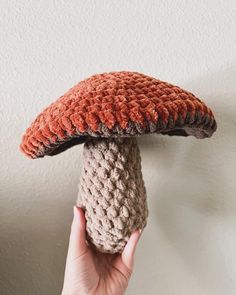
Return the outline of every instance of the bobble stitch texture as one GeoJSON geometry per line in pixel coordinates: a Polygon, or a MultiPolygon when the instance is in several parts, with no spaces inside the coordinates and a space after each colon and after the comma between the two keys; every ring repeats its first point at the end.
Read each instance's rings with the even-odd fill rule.
{"type": "Polygon", "coordinates": [[[216,129],[216,122],[212,112],[200,99],[196,98],[193,94],[173,85],[139,73],[133,72],[114,72],[95,75],[79,83],[45,109],[36,119],[26,131],[20,147],[23,152],[28,156],[32,158],[42,157],[46,155],[53,155],[61,152],[73,145],[84,142],[88,136],[103,137],[111,137],[133,136],[150,133],[159,133],[171,135],[181,135],[185,136],[192,135],[199,138],[210,137],[216,129]]]}
{"type": "Polygon", "coordinates": [[[84,146],[84,164],[81,176],[77,205],[84,208],[87,222],[87,236],[92,245],[102,252],[112,253],[121,252],[132,232],[136,229],[144,229],[148,213],[146,198],[146,192],[142,176],[141,167],[141,160],[138,146],[135,138],[118,138],[116,139],[92,139],[86,142],[84,146]]]}

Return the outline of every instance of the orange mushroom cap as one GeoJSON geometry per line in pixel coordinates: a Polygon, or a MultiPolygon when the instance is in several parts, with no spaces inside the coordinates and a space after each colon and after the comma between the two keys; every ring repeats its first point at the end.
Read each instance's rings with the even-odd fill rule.
{"type": "Polygon", "coordinates": [[[57,154],[76,144],[83,143],[89,137],[125,137],[134,136],[151,133],[158,133],[170,135],[193,136],[197,138],[202,138],[209,137],[213,134],[217,127],[213,113],[202,101],[189,92],[184,90],[179,87],[139,73],[123,71],[95,75],[77,84],[38,115],[36,119],[26,131],[23,137],[20,148],[28,157],[35,158],[57,154]]]}

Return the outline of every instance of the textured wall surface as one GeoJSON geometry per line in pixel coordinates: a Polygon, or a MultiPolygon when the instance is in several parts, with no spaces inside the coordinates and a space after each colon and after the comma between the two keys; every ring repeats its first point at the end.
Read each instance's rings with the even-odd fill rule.
{"type": "Polygon", "coordinates": [[[236,115],[236,9],[234,0],[154,1],[32,1],[4,1],[0,1],[0,147],[0,293],[4,295],[60,295],[73,205],[77,195],[77,185],[81,169],[81,158],[82,146],[75,147],[55,157],[36,160],[28,160],[18,150],[21,136],[31,121],[42,109],[76,83],[94,73],[116,70],[128,70],[139,71],[182,86],[202,98],[215,112],[219,130],[211,139],[201,140],[159,136],[143,137],[139,139],[142,157],[143,172],[146,183],[150,212],[147,227],[138,246],[135,270],[127,294],[196,295],[236,295],[236,196],[236,115]]]}

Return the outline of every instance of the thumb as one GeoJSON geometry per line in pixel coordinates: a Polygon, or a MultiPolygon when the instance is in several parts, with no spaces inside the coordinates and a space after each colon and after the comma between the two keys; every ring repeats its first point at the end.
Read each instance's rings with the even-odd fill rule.
{"type": "Polygon", "coordinates": [[[82,209],[78,207],[74,206],[74,215],[72,224],[71,229],[68,252],[67,260],[73,260],[84,254],[86,252],[88,247],[86,241],[86,232],[85,234],[86,227],[86,223],[84,213],[82,209]]]}
{"type": "Polygon", "coordinates": [[[136,230],[136,231],[132,233],[121,255],[118,256],[114,261],[113,266],[118,270],[125,276],[128,281],[130,277],[133,269],[134,257],[135,252],[138,241],[141,235],[141,230],[136,230]]]}
{"type": "Polygon", "coordinates": [[[130,237],[121,255],[122,260],[125,265],[128,269],[132,270],[134,261],[134,256],[135,252],[139,239],[141,235],[141,230],[137,230],[133,232],[130,237]]]}

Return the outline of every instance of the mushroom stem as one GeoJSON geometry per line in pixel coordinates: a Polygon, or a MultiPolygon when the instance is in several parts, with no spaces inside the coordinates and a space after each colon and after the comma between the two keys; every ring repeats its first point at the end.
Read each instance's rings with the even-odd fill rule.
{"type": "Polygon", "coordinates": [[[89,140],[84,144],[83,161],[83,168],[80,181],[77,205],[84,209],[87,222],[87,240],[100,251],[110,253],[114,253],[122,251],[132,232],[136,229],[144,229],[148,213],[145,188],[141,170],[141,158],[136,138],[94,138],[89,140]]]}

